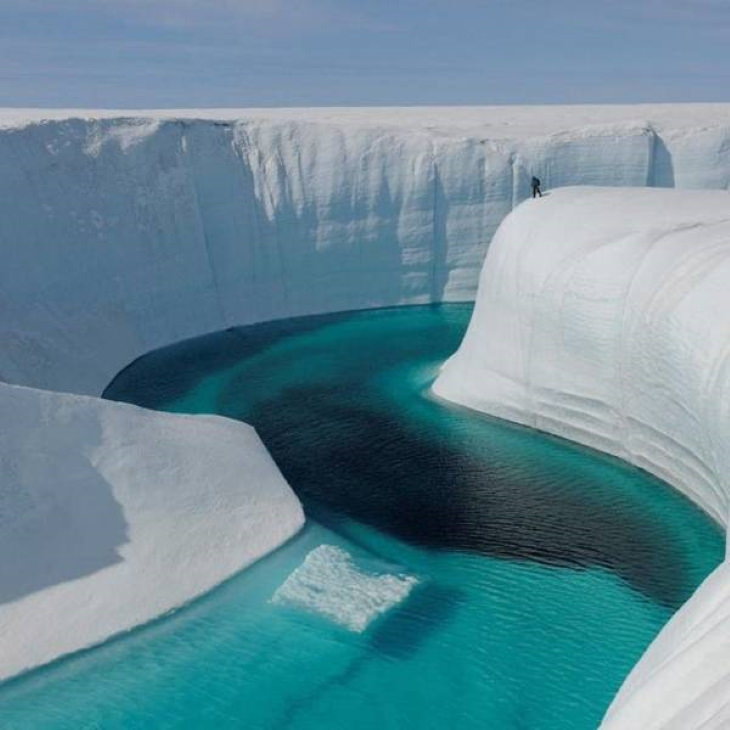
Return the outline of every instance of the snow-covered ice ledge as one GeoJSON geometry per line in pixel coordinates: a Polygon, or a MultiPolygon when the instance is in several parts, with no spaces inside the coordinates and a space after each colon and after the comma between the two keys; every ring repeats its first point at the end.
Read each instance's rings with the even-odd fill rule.
{"type": "MultiPolygon", "coordinates": [[[[612,453],[665,479],[690,497],[722,524],[727,525],[730,487],[730,286],[730,191],[662,191],[646,189],[566,188],[521,206],[501,224],[482,271],[474,314],[460,349],[445,365],[433,388],[441,397],[612,453]]],[[[664,629],[626,681],[604,719],[604,730],[720,728],[730,722],[730,562],[718,567],[664,629]]]]}
{"type": "Polygon", "coordinates": [[[165,414],[105,400],[0,384],[0,503],[0,680],[142,624],[196,597],[269,552],[291,537],[304,522],[301,506],[251,426],[218,417],[165,414]]]}

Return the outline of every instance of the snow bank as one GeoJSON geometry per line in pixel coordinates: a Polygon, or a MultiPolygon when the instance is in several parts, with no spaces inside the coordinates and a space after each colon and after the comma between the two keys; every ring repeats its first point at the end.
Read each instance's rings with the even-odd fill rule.
{"type": "Polygon", "coordinates": [[[503,217],[529,193],[529,177],[536,172],[548,187],[571,184],[727,187],[730,183],[730,105],[675,106],[268,110],[146,112],[0,111],[0,248],[0,381],[96,395],[120,369],[138,355],[171,342],[229,326],[294,315],[386,305],[472,299],[487,244],[503,217]]]}
{"type": "Polygon", "coordinates": [[[0,485],[0,680],[93,644],[162,614],[194,598],[292,537],[303,523],[302,508],[251,427],[222,418],[164,414],[97,399],[0,384],[0,485]]]}
{"type": "MultiPolygon", "coordinates": [[[[727,524],[730,483],[730,359],[730,288],[730,192],[698,192],[571,188],[555,191],[549,197],[525,203],[503,223],[493,242],[482,272],[474,315],[459,351],[446,364],[433,389],[441,397],[612,453],[657,475],[682,490],[721,523],[727,524]]],[[[726,562],[704,584],[666,627],[627,680],[605,718],[605,729],[718,728],[730,720],[730,571],[726,562]]]]}

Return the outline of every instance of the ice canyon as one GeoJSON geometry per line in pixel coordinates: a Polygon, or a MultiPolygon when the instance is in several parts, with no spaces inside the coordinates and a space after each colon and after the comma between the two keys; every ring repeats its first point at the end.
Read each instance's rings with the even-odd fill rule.
{"type": "MultiPolygon", "coordinates": [[[[440,301],[477,301],[465,341],[435,384],[438,395],[608,451],[653,472],[686,493],[718,520],[726,522],[727,480],[723,437],[728,433],[723,274],[730,241],[730,105],[102,112],[7,110],[0,113],[0,344],[0,409],[5,425],[2,438],[4,550],[29,555],[28,571],[10,568],[1,588],[18,589],[0,608],[2,677],[94,643],[182,604],[280,544],[302,525],[301,507],[254,433],[225,419],[172,416],[99,400],[95,397],[121,368],[151,349],[230,326],[312,313],[440,301]],[[83,535],[70,566],[53,576],[39,559],[43,524],[54,536],[83,535]],[[147,592],[141,606],[113,601],[103,623],[77,612],[85,594],[110,595],[134,585],[147,592]],[[169,593],[154,589],[156,576],[173,569],[182,553],[195,569],[169,593]],[[105,531],[92,519],[79,485],[92,491],[111,527],[105,531]],[[539,175],[551,195],[510,212],[528,196],[530,175],[539,175]],[[182,519],[200,541],[179,545],[172,526],[182,519]],[[48,622],[48,611],[68,611],[70,625],[48,622]],[[167,511],[173,493],[185,493],[179,513],[167,511]],[[213,481],[201,478],[204,461],[217,463],[213,481]]],[[[721,567],[663,632],[628,679],[605,719],[605,728],[720,727],[725,710],[726,568],[721,567]]]]}

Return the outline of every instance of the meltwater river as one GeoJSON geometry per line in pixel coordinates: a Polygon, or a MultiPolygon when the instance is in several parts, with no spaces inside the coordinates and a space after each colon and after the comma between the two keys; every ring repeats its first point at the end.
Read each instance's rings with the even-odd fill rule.
{"type": "Polygon", "coordinates": [[[252,423],[304,504],[309,520],[303,532],[288,544],[200,600],[148,626],[0,686],[1,728],[134,730],[138,729],[356,730],[405,729],[588,730],[595,728],[621,681],[668,618],[723,558],[722,530],[685,498],[658,480],[619,461],[548,436],[436,401],[428,393],[440,363],[458,347],[472,309],[467,305],[439,305],[309,317],[228,330],[150,353],[120,373],[106,391],[106,397],[170,411],[220,414],[252,423]],[[334,545],[364,572],[407,575],[418,584],[360,633],[342,624],[354,607],[334,602],[327,614],[270,599],[312,550],[334,545]]]}

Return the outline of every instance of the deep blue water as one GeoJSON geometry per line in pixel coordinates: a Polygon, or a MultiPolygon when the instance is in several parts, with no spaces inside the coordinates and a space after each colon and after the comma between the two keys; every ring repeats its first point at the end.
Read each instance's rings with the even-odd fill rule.
{"type": "Polygon", "coordinates": [[[246,728],[277,729],[472,728],[566,730],[595,728],[626,673],[669,617],[723,557],[722,531],[690,502],[658,480],[621,462],[560,440],[433,400],[428,391],[439,364],[457,348],[471,312],[469,305],[439,305],[311,317],[229,330],[151,353],[121,372],[105,396],[169,411],[218,413],[253,423],[308,511],[308,525],[298,537],[203,599],[149,626],[0,686],[1,728],[246,728]],[[311,550],[322,544],[339,545],[368,570],[407,573],[421,580],[410,596],[358,634],[308,610],[269,603],[272,595],[311,550]]]}

